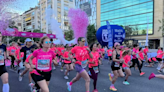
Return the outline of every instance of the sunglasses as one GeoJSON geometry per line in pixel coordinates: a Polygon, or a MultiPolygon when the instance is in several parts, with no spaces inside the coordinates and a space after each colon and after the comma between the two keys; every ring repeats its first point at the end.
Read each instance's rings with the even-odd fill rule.
{"type": "Polygon", "coordinates": [[[51,44],[51,41],[45,41],[45,44],[51,44]]]}
{"type": "Polygon", "coordinates": [[[82,42],[85,42],[85,40],[82,40],[82,42]]]}

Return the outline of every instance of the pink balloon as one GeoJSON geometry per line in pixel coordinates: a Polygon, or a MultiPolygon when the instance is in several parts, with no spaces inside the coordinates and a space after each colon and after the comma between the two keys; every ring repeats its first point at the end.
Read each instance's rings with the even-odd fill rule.
{"type": "Polygon", "coordinates": [[[69,21],[72,26],[72,29],[74,33],[74,36],[76,40],[80,37],[86,37],[87,29],[87,27],[89,23],[87,14],[83,11],[79,9],[70,9],[68,13],[69,21]]]}

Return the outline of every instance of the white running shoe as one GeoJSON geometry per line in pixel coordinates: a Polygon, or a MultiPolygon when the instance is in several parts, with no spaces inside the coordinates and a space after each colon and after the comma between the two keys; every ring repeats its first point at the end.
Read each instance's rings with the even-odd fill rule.
{"type": "Polygon", "coordinates": [[[34,85],[35,84],[31,83],[29,85],[31,92],[33,92],[33,89],[34,85]]]}
{"type": "Polygon", "coordinates": [[[67,84],[67,87],[68,91],[71,91],[71,87],[70,82],[65,83],[67,84]]]}
{"type": "Polygon", "coordinates": [[[21,76],[21,72],[19,75],[19,81],[22,81],[23,77],[21,76]]]}
{"type": "Polygon", "coordinates": [[[55,68],[57,67],[53,67],[53,70],[57,69],[55,68]]]}
{"type": "Polygon", "coordinates": [[[69,79],[68,76],[64,76],[64,79],[69,79]]]}

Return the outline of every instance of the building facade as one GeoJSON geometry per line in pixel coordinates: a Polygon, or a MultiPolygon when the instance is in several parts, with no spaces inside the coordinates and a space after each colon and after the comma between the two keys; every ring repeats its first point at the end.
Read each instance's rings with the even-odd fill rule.
{"type": "Polygon", "coordinates": [[[64,31],[66,31],[70,30],[70,25],[68,21],[68,17],[67,17],[69,9],[72,8],[76,7],[75,6],[74,0],[40,0],[39,4],[41,13],[41,30],[44,32],[48,33],[52,33],[49,27],[46,22],[45,18],[46,14],[45,12],[47,7],[51,7],[54,11],[56,15],[57,13],[57,17],[54,18],[57,19],[60,24],[61,22],[61,24],[60,28],[64,31]]]}
{"type": "Polygon", "coordinates": [[[100,0],[75,0],[75,4],[76,8],[77,8],[81,9],[86,12],[88,16],[89,22],[92,26],[93,23],[97,29],[100,27],[100,0]]]}
{"type": "Polygon", "coordinates": [[[34,32],[32,31],[36,29],[40,30],[41,29],[40,14],[40,9],[37,7],[33,8],[31,8],[23,13],[22,16],[22,30],[28,32],[34,32]]]}
{"type": "Polygon", "coordinates": [[[101,0],[101,26],[106,25],[106,20],[108,20],[112,25],[114,24],[116,25],[127,26],[132,29],[132,32],[130,34],[130,40],[134,40],[138,42],[141,45],[145,45],[146,40],[146,36],[147,30],[148,28],[149,40],[149,44],[150,48],[156,48],[159,46],[163,46],[163,42],[162,31],[158,31],[160,25],[163,25],[158,22],[158,21],[163,19],[164,17],[163,15],[164,11],[163,4],[163,0],[101,0]]]}

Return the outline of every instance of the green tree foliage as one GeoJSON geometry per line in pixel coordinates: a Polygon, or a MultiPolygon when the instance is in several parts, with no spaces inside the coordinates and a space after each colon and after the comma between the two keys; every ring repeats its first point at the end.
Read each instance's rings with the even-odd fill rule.
{"type": "Polygon", "coordinates": [[[90,44],[96,41],[96,30],[94,25],[89,25],[87,29],[88,30],[87,33],[87,40],[89,44],[90,44]]]}
{"type": "Polygon", "coordinates": [[[146,34],[146,30],[142,30],[142,34],[145,35],[146,34]]]}
{"type": "Polygon", "coordinates": [[[67,31],[63,34],[65,35],[65,39],[69,41],[74,39],[74,35],[72,30],[68,31],[67,31]]]}

